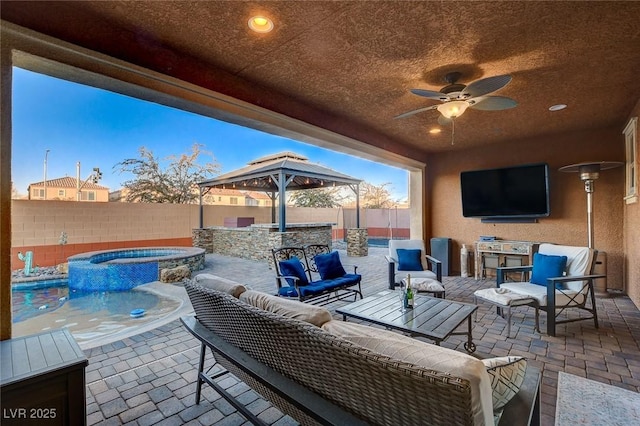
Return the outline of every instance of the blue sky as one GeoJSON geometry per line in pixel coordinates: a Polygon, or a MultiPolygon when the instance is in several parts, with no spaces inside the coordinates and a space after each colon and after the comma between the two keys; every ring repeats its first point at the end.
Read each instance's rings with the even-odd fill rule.
{"type": "MultiPolygon", "coordinates": [[[[13,84],[13,117],[12,180],[19,193],[26,195],[28,184],[43,180],[45,151],[49,149],[47,165],[47,179],[76,175],[76,162],[81,161],[81,179],[86,179],[94,167],[99,167],[104,177],[100,183],[114,190],[119,189],[122,183],[131,177],[115,171],[112,167],[126,158],[139,158],[138,149],[144,146],[160,158],[190,152],[193,143],[201,143],[205,150],[211,152],[225,173],[244,166],[250,161],[263,156],[283,151],[292,151],[308,157],[309,161],[322,164],[375,185],[390,182],[389,189],[394,200],[407,200],[408,171],[250,129],[160,105],[38,74],[14,67],[13,84]]],[[[210,156],[199,156],[202,163],[212,160],[210,156]]]]}

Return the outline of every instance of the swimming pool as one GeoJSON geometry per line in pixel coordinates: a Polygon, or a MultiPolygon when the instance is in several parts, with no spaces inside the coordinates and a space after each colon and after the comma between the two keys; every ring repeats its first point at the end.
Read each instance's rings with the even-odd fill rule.
{"type": "MultiPolygon", "coordinates": [[[[67,328],[81,345],[94,340],[101,344],[112,337],[136,330],[146,325],[152,324],[174,313],[185,304],[183,299],[156,291],[158,284],[145,284],[129,291],[82,292],[70,290],[63,282],[51,283],[32,282],[19,288],[12,286],[13,335],[22,336],[53,329],[67,328]],[[130,314],[135,309],[145,309],[144,317],[132,318],[130,314]]],[[[165,287],[178,287],[173,285],[161,284],[165,287]]]]}
{"type": "Polygon", "coordinates": [[[173,268],[177,266],[186,265],[194,272],[204,268],[205,250],[201,248],[189,247],[143,247],[137,248],[97,251],[78,254],[68,258],[68,284],[70,289],[87,292],[96,291],[126,291],[145,283],[159,280],[161,270],[167,268],[173,268]]]}

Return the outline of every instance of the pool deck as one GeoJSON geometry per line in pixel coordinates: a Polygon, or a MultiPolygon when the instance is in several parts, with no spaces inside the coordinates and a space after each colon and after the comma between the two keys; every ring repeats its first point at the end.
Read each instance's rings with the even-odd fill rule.
{"type": "MultiPolygon", "coordinates": [[[[105,344],[84,348],[89,360],[86,377],[87,389],[87,423],[111,425],[240,425],[249,424],[236,410],[208,386],[203,386],[203,402],[195,406],[195,383],[200,343],[185,330],[177,319],[170,317],[161,325],[105,344]]],[[[506,324],[488,304],[480,304],[477,322],[473,322],[473,336],[478,349],[475,355],[482,357],[525,355],[531,364],[543,370],[541,407],[543,425],[554,425],[557,386],[559,372],[569,373],[636,392],[640,390],[640,313],[627,296],[611,294],[597,299],[600,329],[596,331],[591,320],[559,326],[557,338],[535,333],[533,309],[527,307],[515,309],[512,318],[512,338],[506,338],[506,324]]],[[[275,274],[264,263],[218,255],[207,255],[204,271],[241,282],[257,290],[275,293],[275,274]]],[[[384,258],[385,248],[369,247],[369,256],[348,258],[344,250],[339,250],[343,263],[357,264],[363,276],[363,292],[365,296],[387,289],[387,270],[384,258]]],[[[281,426],[298,424],[294,420],[279,411],[240,381],[232,379],[223,379],[223,386],[242,401],[261,419],[270,425],[281,426]]],[[[474,290],[496,286],[494,280],[476,281],[472,278],[443,277],[448,299],[472,303],[474,290]]],[[[464,337],[453,336],[442,345],[463,352],[464,337]]],[[[179,294],[185,289],[176,285],[158,284],[165,289],[179,294]]],[[[331,310],[348,302],[335,302],[327,307],[331,310]]],[[[192,311],[186,306],[176,317],[192,311]]]]}

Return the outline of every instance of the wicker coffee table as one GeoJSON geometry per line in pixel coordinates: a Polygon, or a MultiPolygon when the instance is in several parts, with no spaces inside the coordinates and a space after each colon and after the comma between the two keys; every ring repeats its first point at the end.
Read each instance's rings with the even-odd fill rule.
{"type": "Polygon", "coordinates": [[[337,309],[337,313],[342,314],[345,322],[350,317],[373,323],[409,334],[413,337],[420,336],[434,341],[438,345],[451,335],[466,335],[468,341],[464,343],[464,347],[470,354],[477,349],[472,340],[472,325],[471,316],[478,306],[469,304],[420,295],[415,296],[413,309],[403,310],[399,292],[395,291],[384,291],[375,295],[367,297],[337,309]],[[467,322],[467,331],[459,332],[454,331],[466,320],[467,322]]]}

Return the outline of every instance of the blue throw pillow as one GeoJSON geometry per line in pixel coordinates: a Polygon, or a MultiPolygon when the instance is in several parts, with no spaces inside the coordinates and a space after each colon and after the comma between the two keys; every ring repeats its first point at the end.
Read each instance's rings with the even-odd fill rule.
{"type": "Polygon", "coordinates": [[[563,276],[567,261],[567,256],[546,255],[534,252],[532,273],[530,283],[545,286],[547,285],[547,279],[550,278],[559,277],[563,276]]]}
{"type": "Polygon", "coordinates": [[[423,271],[422,261],[421,263],[422,252],[420,249],[397,249],[398,263],[398,270],[403,271],[423,271]]]}
{"type": "Polygon", "coordinates": [[[344,276],[346,272],[342,265],[337,250],[327,254],[323,254],[317,255],[314,258],[318,271],[322,280],[327,280],[337,278],[344,276]]]}
{"type": "MultiPolygon", "coordinates": [[[[287,260],[281,261],[279,263],[280,271],[282,275],[293,276],[298,278],[298,286],[304,286],[309,284],[304,268],[298,257],[294,256],[287,260]]],[[[286,279],[290,286],[294,286],[294,280],[289,278],[286,279]]]]}

